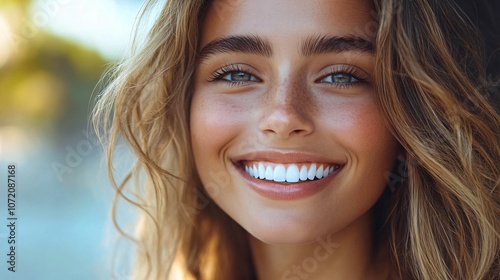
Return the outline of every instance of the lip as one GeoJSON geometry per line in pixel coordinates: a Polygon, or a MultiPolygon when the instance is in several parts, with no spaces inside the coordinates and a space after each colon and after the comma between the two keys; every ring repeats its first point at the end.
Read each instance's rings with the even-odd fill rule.
{"type": "Polygon", "coordinates": [[[343,168],[345,164],[339,160],[333,161],[322,156],[292,152],[286,153],[271,151],[260,151],[246,154],[233,159],[233,164],[251,189],[264,197],[275,200],[297,200],[312,196],[328,186],[331,182],[343,168]],[[242,161],[246,160],[251,161],[264,161],[280,163],[316,163],[337,164],[341,167],[329,175],[321,179],[312,181],[303,181],[295,183],[282,183],[254,178],[244,171],[242,161]]]}

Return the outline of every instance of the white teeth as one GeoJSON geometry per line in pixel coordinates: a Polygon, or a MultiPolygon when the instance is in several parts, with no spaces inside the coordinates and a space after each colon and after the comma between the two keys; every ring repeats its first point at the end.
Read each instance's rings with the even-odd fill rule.
{"type": "Polygon", "coordinates": [[[310,167],[309,171],[308,172],[308,176],[307,176],[309,180],[314,180],[314,179],[316,175],[316,164],[312,164],[310,167]]]}
{"type": "Polygon", "coordinates": [[[263,163],[259,163],[258,166],[259,179],[264,179],[265,177],[265,168],[263,163]]]}
{"type": "Polygon", "coordinates": [[[316,174],[316,176],[319,180],[320,179],[323,177],[323,167],[322,165],[317,169],[316,174]]]}
{"type": "Polygon", "coordinates": [[[329,168],[327,167],[326,167],[323,172],[323,177],[324,177],[328,176],[329,172],[329,168]]]}
{"type": "Polygon", "coordinates": [[[273,178],[273,171],[271,167],[269,166],[267,166],[265,173],[265,179],[268,180],[273,180],[274,176],[273,178]]]}
{"type": "Polygon", "coordinates": [[[272,165],[268,165],[262,161],[249,166],[245,165],[244,170],[251,176],[258,179],[263,179],[278,182],[284,182],[295,183],[301,181],[321,179],[329,175],[339,168],[339,165],[331,166],[325,166],[321,165],[317,169],[317,164],[313,163],[308,168],[303,164],[299,171],[299,165],[293,164],[286,165],[282,164],[272,165]]]}
{"type": "Polygon", "coordinates": [[[297,166],[298,165],[293,164],[289,166],[286,171],[286,181],[289,182],[298,182],[299,180],[299,170],[297,166]]]}
{"type": "Polygon", "coordinates": [[[307,180],[307,168],[304,164],[300,170],[299,178],[302,182],[303,181],[307,180]]]}
{"type": "Polygon", "coordinates": [[[285,165],[279,164],[275,167],[274,171],[273,176],[274,181],[279,182],[285,182],[286,178],[286,170],[284,166],[285,165]]]}

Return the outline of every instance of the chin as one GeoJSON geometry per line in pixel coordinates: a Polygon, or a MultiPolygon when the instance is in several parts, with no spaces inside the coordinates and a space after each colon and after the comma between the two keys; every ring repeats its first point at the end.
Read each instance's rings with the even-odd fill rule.
{"type": "Polygon", "coordinates": [[[318,237],[316,232],[315,234],[309,233],[304,233],[298,234],[296,233],[292,234],[288,233],[284,233],[280,230],[274,231],[270,231],[268,228],[264,231],[249,232],[252,236],[262,242],[267,244],[280,245],[296,245],[310,243],[314,242],[318,237]]]}
{"type": "Polygon", "coordinates": [[[256,239],[264,243],[278,245],[287,245],[302,244],[314,242],[319,237],[328,233],[329,230],[312,225],[310,222],[305,224],[291,221],[285,221],[283,219],[279,222],[272,220],[254,222],[250,222],[250,226],[243,225],[243,228],[252,236],[256,239]]]}

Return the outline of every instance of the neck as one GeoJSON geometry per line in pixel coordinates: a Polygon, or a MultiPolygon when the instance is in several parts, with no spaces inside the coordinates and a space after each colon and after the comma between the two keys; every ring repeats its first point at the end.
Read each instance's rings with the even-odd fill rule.
{"type": "Polygon", "coordinates": [[[321,280],[326,279],[388,279],[390,271],[390,262],[386,251],[378,248],[385,248],[385,246],[375,246],[373,237],[372,214],[367,213],[340,231],[330,235],[318,237],[315,242],[305,244],[283,245],[267,244],[251,236],[250,243],[255,266],[259,280],[284,279],[292,280],[313,279],[321,280]]]}

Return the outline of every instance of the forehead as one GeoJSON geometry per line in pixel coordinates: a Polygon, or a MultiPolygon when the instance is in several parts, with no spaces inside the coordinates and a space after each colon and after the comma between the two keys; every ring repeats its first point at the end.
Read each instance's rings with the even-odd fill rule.
{"type": "Polygon", "coordinates": [[[337,36],[343,36],[347,35],[360,37],[372,41],[374,36],[375,15],[372,1],[366,0],[214,0],[208,10],[202,29],[202,46],[215,39],[232,35],[248,34],[261,36],[273,39],[282,39],[286,40],[292,37],[306,37],[312,34],[327,34],[337,36]]]}

